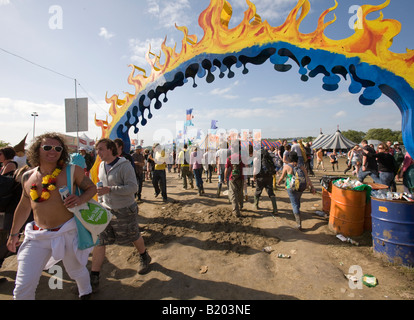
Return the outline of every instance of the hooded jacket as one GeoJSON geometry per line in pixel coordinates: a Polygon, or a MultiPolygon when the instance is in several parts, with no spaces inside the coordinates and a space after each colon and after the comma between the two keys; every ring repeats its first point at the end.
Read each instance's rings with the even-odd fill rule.
{"type": "Polygon", "coordinates": [[[134,170],[129,161],[122,157],[120,157],[118,161],[106,173],[105,162],[102,161],[100,164],[98,177],[103,184],[103,186],[109,186],[111,190],[108,194],[103,195],[100,200],[103,206],[109,209],[118,209],[131,206],[135,203],[135,194],[137,191],[137,182],[134,170]]]}

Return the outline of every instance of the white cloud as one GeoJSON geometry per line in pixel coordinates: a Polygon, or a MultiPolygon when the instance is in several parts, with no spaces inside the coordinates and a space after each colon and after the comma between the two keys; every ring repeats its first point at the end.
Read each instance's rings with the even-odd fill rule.
{"type": "Polygon", "coordinates": [[[10,0],[0,0],[0,6],[5,5],[6,5],[10,4],[10,0]]]}
{"type": "Polygon", "coordinates": [[[157,16],[159,14],[160,10],[159,4],[158,4],[156,0],[148,0],[148,13],[152,14],[157,16]]]}
{"type": "Polygon", "coordinates": [[[334,118],[343,118],[347,116],[347,113],[344,111],[341,111],[337,112],[334,116],[334,118]]]}
{"type": "Polygon", "coordinates": [[[188,25],[191,20],[189,14],[186,14],[186,9],[190,13],[189,9],[191,9],[191,7],[188,0],[178,0],[174,1],[160,0],[147,0],[148,8],[148,13],[154,16],[158,19],[160,24],[164,27],[173,27],[177,22],[177,25],[188,25]]]}
{"type": "MultiPolygon", "coordinates": [[[[27,144],[32,138],[33,134],[34,118],[31,114],[37,112],[35,127],[35,134],[38,135],[48,132],[54,131],[75,136],[77,133],[66,133],[65,112],[64,104],[57,104],[46,102],[42,103],[23,100],[16,100],[9,98],[4,98],[0,97],[0,139],[13,145],[18,143],[28,133],[27,144]]],[[[89,107],[89,130],[86,134],[92,138],[100,137],[100,129],[94,123],[93,109],[91,105],[89,107]]]]}
{"type": "Polygon", "coordinates": [[[115,35],[115,34],[108,31],[105,27],[101,27],[100,29],[99,36],[104,38],[104,39],[108,40],[114,37],[115,35]]]}
{"type": "Polygon", "coordinates": [[[221,119],[224,115],[227,119],[230,114],[232,119],[246,119],[261,118],[266,117],[267,119],[272,118],[270,119],[275,119],[279,118],[285,114],[285,111],[281,109],[274,109],[273,107],[265,108],[267,107],[251,108],[244,108],[226,107],[226,108],[206,110],[205,112],[201,111],[199,116],[200,118],[209,119],[221,119]]]}
{"type": "MultiPolygon", "coordinates": [[[[259,1],[252,1],[256,6],[256,13],[261,16],[263,21],[265,20],[269,21],[284,19],[292,9],[296,2],[291,0],[263,0],[259,1]]],[[[248,9],[248,4],[247,6],[246,0],[232,0],[231,4],[234,10],[244,11],[248,9]]],[[[243,19],[243,15],[240,11],[239,14],[234,13],[233,17],[235,20],[239,20],[243,19]]]]}
{"type": "Polygon", "coordinates": [[[62,128],[65,128],[65,113],[63,105],[59,105],[47,103],[38,103],[30,101],[18,100],[14,100],[10,98],[0,98],[0,115],[7,114],[7,117],[1,117],[0,126],[2,130],[1,139],[12,144],[19,142],[26,133],[30,133],[29,136],[31,136],[33,132],[33,128],[34,120],[31,114],[36,111],[39,115],[36,119],[36,135],[49,131],[62,131],[62,128]],[[15,135],[18,131],[19,135],[15,135]]]}
{"type": "MultiPolygon", "coordinates": [[[[161,50],[162,44],[165,39],[163,38],[153,38],[144,40],[137,39],[129,39],[129,47],[132,54],[129,59],[133,63],[140,67],[145,69],[148,64],[147,59],[146,61],[146,56],[149,50],[154,54],[158,55],[161,54],[160,63],[163,63],[163,55],[161,50]]],[[[173,38],[167,42],[166,46],[173,47],[175,44],[173,38]]],[[[154,58],[151,55],[150,58],[154,58]]]]}
{"type": "Polygon", "coordinates": [[[230,94],[228,93],[231,92],[233,88],[237,87],[239,85],[239,81],[235,81],[234,83],[225,88],[216,88],[210,91],[210,94],[213,95],[219,96],[222,98],[226,99],[231,100],[239,98],[239,96],[230,94]]]}
{"type": "Polygon", "coordinates": [[[307,109],[312,108],[316,109],[322,107],[335,105],[341,102],[341,97],[329,98],[325,96],[318,96],[307,98],[300,94],[282,94],[277,96],[269,97],[255,97],[248,100],[253,103],[266,103],[270,105],[278,106],[283,107],[290,107],[305,108],[307,109]]]}

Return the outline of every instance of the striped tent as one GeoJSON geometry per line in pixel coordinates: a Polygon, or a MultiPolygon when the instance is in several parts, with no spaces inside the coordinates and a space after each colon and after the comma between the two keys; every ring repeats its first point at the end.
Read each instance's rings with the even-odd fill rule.
{"type": "Polygon", "coordinates": [[[280,140],[276,141],[274,141],[262,140],[262,147],[266,147],[270,149],[270,147],[276,147],[274,148],[278,147],[277,148],[281,146],[282,142],[280,140]]]}
{"type": "Polygon", "coordinates": [[[339,150],[344,149],[349,149],[355,146],[356,144],[343,136],[340,130],[337,130],[335,134],[329,135],[325,135],[321,137],[318,137],[312,144],[312,148],[315,149],[321,148],[325,150],[335,149],[339,150]]]}
{"type": "MultiPolygon", "coordinates": [[[[277,141],[261,140],[261,147],[264,148],[266,148],[265,147],[269,149],[272,147],[280,147],[282,143],[280,140],[277,141]]],[[[242,147],[246,147],[248,145],[246,144],[253,145],[253,141],[248,141],[250,142],[244,141],[241,142],[242,147]]]]}

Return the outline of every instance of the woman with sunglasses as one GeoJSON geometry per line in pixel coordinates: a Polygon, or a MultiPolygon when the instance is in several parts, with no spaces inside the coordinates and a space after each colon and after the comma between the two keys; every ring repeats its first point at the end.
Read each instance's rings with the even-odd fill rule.
{"type": "Polygon", "coordinates": [[[75,185],[84,192],[79,196],[72,194],[62,201],[59,191],[60,187],[67,185],[68,178],[66,170],[70,157],[62,136],[56,133],[48,133],[36,138],[27,153],[27,159],[33,169],[25,173],[22,178],[23,193],[14,215],[13,223],[7,245],[10,252],[16,252],[16,248],[19,244],[20,231],[32,210],[34,221],[26,225],[24,241],[20,246],[18,253],[18,268],[14,293],[14,299],[35,299],[35,293],[42,271],[51,267],[61,259],[70,277],[77,282],[80,298],[90,297],[92,290],[90,283],[89,273],[86,267],[90,250],[79,250],[77,246],[77,228],[73,214],[67,209],[86,203],[96,194],[96,187],[90,179],[85,176],[82,168],[75,166],[72,191],[75,185]]]}

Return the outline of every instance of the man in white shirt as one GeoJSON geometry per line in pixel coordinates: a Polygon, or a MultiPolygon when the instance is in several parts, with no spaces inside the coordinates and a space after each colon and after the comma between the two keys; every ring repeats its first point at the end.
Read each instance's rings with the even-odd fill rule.
{"type": "Polygon", "coordinates": [[[227,142],[226,144],[225,142],[221,144],[220,148],[216,153],[216,164],[219,181],[218,182],[217,197],[220,197],[220,193],[222,188],[222,184],[223,184],[225,180],[224,175],[225,171],[225,167],[227,160],[228,156],[230,155],[230,151],[227,147],[227,142]]]}

